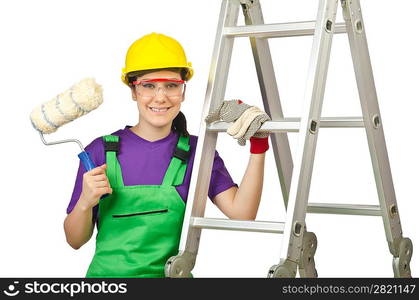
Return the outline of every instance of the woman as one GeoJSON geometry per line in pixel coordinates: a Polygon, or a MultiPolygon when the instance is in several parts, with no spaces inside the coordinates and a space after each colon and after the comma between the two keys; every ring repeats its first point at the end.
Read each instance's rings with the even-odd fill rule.
{"type": "MultiPolygon", "coordinates": [[[[87,277],[164,277],[164,265],[169,257],[177,254],[186,199],[189,187],[197,140],[197,136],[190,136],[187,130],[185,116],[179,111],[185,98],[185,84],[193,75],[191,64],[187,62],[183,48],[177,41],[165,35],[152,33],[134,42],[128,50],[122,79],[130,88],[139,112],[139,122],[134,126],[128,126],[108,136],[98,138],[86,147],[97,167],[87,173],[80,165],[64,225],[67,241],[74,249],[78,249],[90,239],[97,221],[96,251],[87,273],[87,277]]],[[[265,153],[269,146],[267,138],[252,138],[249,164],[239,188],[232,180],[219,155],[215,155],[208,196],[227,217],[237,219],[255,219],[261,196],[265,153]]]]}

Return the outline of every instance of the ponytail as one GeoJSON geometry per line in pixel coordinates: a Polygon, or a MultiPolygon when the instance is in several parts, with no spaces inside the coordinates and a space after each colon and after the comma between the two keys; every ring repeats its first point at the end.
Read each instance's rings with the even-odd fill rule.
{"type": "MultiPolygon", "coordinates": [[[[184,135],[182,136],[188,137],[189,136],[189,132],[187,130],[187,121],[185,116],[180,110],[178,114],[175,118],[172,123],[172,125],[171,129],[179,134],[179,136],[184,135]]],[[[180,69],[177,69],[178,72],[180,72],[181,78],[186,81],[186,76],[188,72],[188,70],[184,68],[180,69]]]]}
{"type": "Polygon", "coordinates": [[[187,123],[185,115],[184,115],[180,110],[178,114],[175,118],[172,123],[171,129],[174,131],[175,131],[180,135],[182,135],[186,137],[190,135],[189,134],[187,130],[187,123]]]}

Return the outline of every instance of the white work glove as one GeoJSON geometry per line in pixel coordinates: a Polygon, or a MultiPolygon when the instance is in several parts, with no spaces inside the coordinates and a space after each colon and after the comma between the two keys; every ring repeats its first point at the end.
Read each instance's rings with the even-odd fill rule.
{"type": "Polygon", "coordinates": [[[264,132],[259,133],[257,132],[265,121],[270,120],[269,116],[266,113],[255,106],[251,106],[251,107],[244,111],[242,115],[228,128],[227,133],[234,138],[238,140],[239,145],[245,145],[247,139],[248,141],[251,137],[264,138],[269,136],[269,132],[264,132]]]}
{"type": "Polygon", "coordinates": [[[270,118],[266,113],[255,106],[251,106],[242,102],[241,100],[232,100],[228,101],[223,101],[219,107],[208,115],[205,120],[208,123],[221,120],[227,122],[231,122],[235,121],[228,129],[226,132],[238,140],[239,145],[245,145],[247,139],[248,141],[251,137],[260,138],[264,138],[269,136],[269,132],[257,133],[257,132],[265,121],[270,120],[270,118]]]}

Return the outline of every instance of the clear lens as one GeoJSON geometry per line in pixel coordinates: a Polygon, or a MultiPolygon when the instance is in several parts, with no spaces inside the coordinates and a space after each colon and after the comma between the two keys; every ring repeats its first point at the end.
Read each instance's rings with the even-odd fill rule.
{"type": "Polygon", "coordinates": [[[151,82],[143,81],[136,85],[136,91],[143,97],[149,98],[156,96],[160,89],[165,93],[165,96],[173,98],[180,97],[183,93],[185,84],[173,81],[155,82],[151,82]]]}

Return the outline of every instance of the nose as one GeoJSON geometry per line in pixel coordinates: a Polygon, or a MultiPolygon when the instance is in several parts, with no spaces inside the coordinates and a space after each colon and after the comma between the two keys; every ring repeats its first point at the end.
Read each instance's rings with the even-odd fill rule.
{"type": "Polygon", "coordinates": [[[156,90],[155,98],[154,96],[154,101],[159,102],[161,103],[166,101],[166,95],[164,90],[160,88],[156,90]],[[159,92],[160,89],[163,91],[161,92],[159,92]]]}
{"type": "Polygon", "coordinates": [[[160,87],[158,87],[155,93],[156,100],[157,99],[163,99],[167,96],[166,95],[164,88],[160,87]]]}

